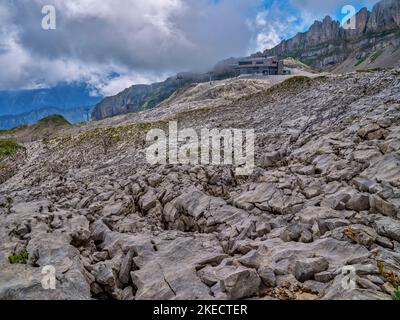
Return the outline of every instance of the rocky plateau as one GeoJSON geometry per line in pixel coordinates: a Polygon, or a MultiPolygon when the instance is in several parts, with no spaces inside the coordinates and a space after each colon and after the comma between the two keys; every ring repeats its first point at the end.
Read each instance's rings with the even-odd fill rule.
{"type": "Polygon", "coordinates": [[[1,138],[16,138],[26,149],[2,159],[0,194],[0,299],[106,299],[129,300],[172,299],[253,299],[272,300],[391,299],[400,279],[400,69],[333,74],[253,79],[240,78],[196,84],[176,92],[155,109],[76,126],[63,127],[44,137],[30,140],[14,132],[1,138]],[[237,176],[233,166],[182,165],[149,165],[145,158],[146,134],[151,128],[166,129],[171,120],[178,122],[180,128],[227,128],[254,129],[256,167],[251,176],[237,176]],[[42,286],[42,267],[53,265],[56,271],[56,290],[45,290],[42,286]],[[342,270],[353,269],[353,287],[343,287],[347,276],[342,270]],[[12,258],[24,255],[26,259],[20,263],[12,263],[12,258]]]}

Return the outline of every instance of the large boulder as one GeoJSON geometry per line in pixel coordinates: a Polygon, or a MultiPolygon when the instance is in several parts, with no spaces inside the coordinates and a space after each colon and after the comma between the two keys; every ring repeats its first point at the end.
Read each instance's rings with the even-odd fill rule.
{"type": "Polygon", "coordinates": [[[312,280],[313,279],[315,274],[325,271],[329,268],[329,264],[327,260],[326,259],[322,257],[317,257],[319,258],[309,258],[301,260],[296,261],[295,265],[294,266],[294,274],[297,280],[301,282],[304,282],[308,280],[312,280]]]}
{"type": "Polygon", "coordinates": [[[223,277],[221,281],[221,285],[222,289],[226,292],[229,299],[232,300],[237,300],[254,296],[258,295],[261,282],[260,278],[255,269],[242,268],[238,268],[229,272],[223,277]]]}
{"type": "Polygon", "coordinates": [[[381,217],[376,219],[374,223],[376,231],[379,235],[398,241],[396,242],[400,242],[400,221],[389,217],[381,217]]]}
{"type": "Polygon", "coordinates": [[[170,299],[213,299],[210,293],[210,289],[198,276],[196,271],[209,265],[218,265],[226,255],[222,254],[222,249],[218,248],[218,244],[212,236],[205,236],[197,238],[189,238],[181,237],[174,240],[168,240],[162,241],[156,244],[157,250],[146,256],[143,256],[139,253],[134,259],[134,263],[139,270],[131,271],[131,278],[133,283],[137,289],[135,299],[139,300],[170,299]]]}

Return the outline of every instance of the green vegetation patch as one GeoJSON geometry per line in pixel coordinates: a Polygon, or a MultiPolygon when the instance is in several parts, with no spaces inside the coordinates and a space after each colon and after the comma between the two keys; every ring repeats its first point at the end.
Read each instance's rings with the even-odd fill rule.
{"type": "Polygon", "coordinates": [[[380,273],[385,279],[388,282],[395,288],[395,290],[392,296],[393,300],[400,301],[400,275],[392,271],[386,271],[385,269],[385,265],[384,261],[380,260],[377,261],[377,266],[380,273]]]}
{"type": "Polygon", "coordinates": [[[22,125],[11,129],[1,130],[0,131],[0,135],[7,135],[12,134],[25,129],[28,128],[28,125],[22,125]]]}
{"type": "Polygon", "coordinates": [[[143,111],[147,109],[149,105],[149,102],[147,101],[141,106],[140,110],[143,111]]]}
{"type": "Polygon", "coordinates": [[[265,90],[258,93],[247,95],[239,99],[238,98],[238,102],[243,101],[248,101],[258,97],[265,97],[281,91],[286,93],[290,90],[295,90],[309,85],[314,81],[319,81],[324,80],[329,78],[326,76],[320,76],[312,78],[305,76],[294,76],[287,79],[280,83],[276,84],[269,88],[265,90]]]}
{"type": "Polygon", "coordinates": [[[295,76],[290,78],[282,82],[282,85],[287,84],[287,85],[296,84],[302,84],[310,81],[312,79],[306,76],[295,76]]]}
{"type": "Polygon", "coordinates": [[[198,115],[209,113],[212,110],[208,107],[202,107],[204,108],[199,108],[191,110],[183,111],[177,114],[175,118],[177,118],[174,120],[181,121],[189,116],[189,118],[191,117],[193,118],[198,115]]]}
{"type": "Polygon", "coordinates": [[[56,128],[60,128],[70,126],[72,125],[61,115],[51,115],[40,120],[34,125],[22,125],[15,128],[4,130],[0,130],[0,135],[10,135],[18,133],[23,133],[24,130],[31,130],[31,132],[26,132],[35,137],[37,136],[39,137],[42,135],[48,135],[52,133],[56,128]]]}
{"type": "Polygon", "coordinates": [[[102,143],[106,141],[111,144],[115,144],[123,140],[134,140],[138,138],[145,138],[148,131],[160,124],[160,122],[156,122],[152,123],[143,123],[123,125],[110,127],[102,128],[91,129],[80,133],[76,135],[71,135],[61,136],[53,138],[44,139],[43,142],[48,145],[50,144],[61,145],[72,145],[74,146],[85,143],[94,143],[98,142],[102,143]]]}
{"type": "Polygon", "coordinates": [[[372,55],[370,59],[370,63],[374,63],[379,57],[382,53],[382,51],[377,51],[379,52],[376,52],[372,55]]]}
{"type": "Polygon", "coordinates": [[[267,89],[263,91],[254,94],[250,94],[242,97],[237,100],[237,102],[241,102],[248,101],[259,98],[263,99],[276,93],[282,92],[286,94],[292,90],[296,90],[303,89],[303,87],[308,86],[313,82],[323,81],[329,78],[323,75],[313,78],[305,76],[294,76],[287,79],[280,83],[278,83],[267,89]]]}
{"type": "Polygon", "coordinates": [[[40,125],[48,126],[49,125],[58,126],[71,125],[63,116],[59,115],[50,115],[38,121],[37,124],[40,125]]]}
{"type": "Polygon", "coordinates": [[[267,88],[266,94],[270,94],[274,93],[279,90],[288,90],[297,88],[307,84],[311,83],[312,79],[306,76],[295,76],[289,78],[278,84],[268,89],[267,88]]]}
{"type": "Polygon", "coordinates": [[[355,67],[359,66],[360,65],[364,62],[366,61],[367,57],[361,59],[360,60],[359,58],[356,64],[355,63],[355,67]]]}
{"type": "Polygon", "coordinates": [[[12,156],[13,155],[20,151],[25,149],[24,147],[18,144],[15,140],[10,139],[8,140],[0,140],[0,157],[12,156]]]}
{"type": "Polygon", "coordinates": [[[0,171],[3,170],[9,169],[8,168],[8,167],[7,163],[6,163],[2,161],[0,161],[0,171]]]}
{"type": "Polygon", "coordinates": [[[397,287],[397,288],[394,293],[393,296],[393,300],[398,301],[400,301],[400,287],[397,287]]]}
{"type": "Polygon", "coordinates": [[[372,73],[386,70],[382,68],[371,68],[369,69],[360,69],[356,70],[356,72],[361,73],[372,73]]]}
{"type": "Polygon", "coordinates": [[[367,33],[365,36],[365,38],[369,39],[374,38],[380,38],[385,37],[389,35],[394,34],[398,32],[398,30],[394,29],[390,30],[386,30],[382,32],[377,33],[371,32],[367,33]]]}
{"type": "Polygon", "coordinates": [[[29,257],[29,253],[25,250],[17,254],[9,256],[8,259],[9,263],[12,264],[26,264],[29,257]]]}

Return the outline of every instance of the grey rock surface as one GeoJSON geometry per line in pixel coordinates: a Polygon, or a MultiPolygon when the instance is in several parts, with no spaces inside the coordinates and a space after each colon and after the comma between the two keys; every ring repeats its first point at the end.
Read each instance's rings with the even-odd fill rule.
{"type": "Polygon", "coordinates": [[[400,70],[390,70],[318,77],[301,82],[296,78],[270,90],[266,80],[239,79],[213,84],[201,84],[178,94],[157,109],[66,129],[49,139],[27,143],[24,161],[16,164],[16,171],[0,185],[0,298],[11,299],[274,299],[391,299],[389,274],[400,274],[400,70]],[[148,164],[145,155],[145,136],[150,128],[168,129],[168,120],[177,120],[180,128],[253,128],[255,132],[255,169],[250,176],[237,176],[234,166],[148,164]],[[42,290],[42,268],[51,265],[56,269],[56,291],[42,290]],[[355,289],[343,289],[344,267],[353,267],[355,271],[355,289]],[[21,257],[26,251],[30,257],[21,263],[11,264],[9,258],[21,257]]]}

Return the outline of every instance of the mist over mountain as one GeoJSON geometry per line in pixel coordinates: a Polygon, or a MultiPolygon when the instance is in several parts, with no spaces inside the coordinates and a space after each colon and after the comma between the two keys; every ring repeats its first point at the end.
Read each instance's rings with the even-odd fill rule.
{"type": "Polygon", "coordinates": [[[200,83],[209,81],[211,75],[211,79],[218,80],[230,78],[236,75],[235,71],[232,66],[237,60],[232,58],[223,61],[219,63],[212,69],[211,73],[195,73],[191,72],[181,73],[162,82],[146,85],[134,85],[118,94],[111,97],[107,97],[96,105],[91,116],[95,120],[103,119],[112,116],[122,114],[147,110],[155,107],[164,100],[170,97],[176,91],[196,83],[200,83]]]}
{"type": "MultiPolygon", "coordinates": [[[[339,22],[328,16],[322,21],[315,21],[307,32],[299,33],[294,37],[283,41],[272,49],[257,53],[252,56],[277,56],[281,58],[293,58],[319,71],[349,72],[356,69],[384,67],[394,67],[399,65],[400,53],[400,1],[396,0],[383,0],[375,5],[370,13],[365,7],[356,14],[356,28],[347,30],[340,26],[339,22]]],[[[183,86],[198,82],[208,81],[209,77],[207,74],[180,74],[165,81],[150,85],[135,85],[112,97],[108,97],[96,105],[92,117],[97,120],[121,114],[141,111],[155,107],[165,99],[171,96],[175,91],[183,86]]],[[[227,78],[236,76],[233,66],[238,59],[231,58],[217,64],[212,70],[215,78],[227,78]]]]}

